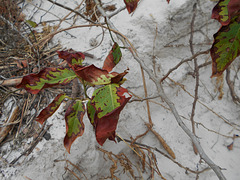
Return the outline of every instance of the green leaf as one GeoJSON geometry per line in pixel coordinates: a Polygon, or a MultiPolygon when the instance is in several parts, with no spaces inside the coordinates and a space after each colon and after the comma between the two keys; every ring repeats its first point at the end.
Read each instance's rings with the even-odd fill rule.
{"type": "Polygon", "coordinates": [[[88,116],[95,129],[96,138],[99,144],[103,145],[106,140],[106,139],[115,140],[115,130],[116,130],[120,112],[124,107],[131,97],[131,96],[126,89],[117,84],[110,84],[95,90],[92,96],[91,101],[89,101],[87,106],[88,108],[87,110],[88,116]]]}
{"type": "Polygon", "coordinates": [[[34,28],[38,26],[36,22],[30,20],[26,20],[26,21],[30,26],[34,28]]]}
{"type": "Polygon", "coordinates": [[[84,132],[84,126],[83,119],[85,112],[85,108],[84,103],[80,100],[76,100],[71,103],[66,111],[65,117],[66,125],[66,135],[64,139],[64,145],[69,154],[70,153],[70,149],[72,144],[75,140],[77,137],[82,136],[82,135],[84,132]]]}
{"type": "Polygon", "coordinates": [[[213,9],[212,14],[212,18],[215,19],[216,19],[224,26],[229,24],[231,19],[240,9],[240,0],[219,0],[219,1],[213,9]]]}
{"type": "Polygon", "coordinates": [[[55,98],[46,108],[44,108],[36,118],[36,122],[37,121],[42,124],[51,116],[52,116],[59,107],[63,101],[66,97],[66,94],[62,94],[64,93],[60,94],[57,96],[55,98]]]}
{"type": "Polygon", "coordinates": [[[45,68],[42,70],[37,74],[31,74],[23,77],[22,81],[18,86],[17,84],[17,88],[23,88],[27,90],[29,92],[33,94],[37,94],[40,91],[45,88],[52,87],[58,85],[64,85],[69,84],[72,80],[76,78],[77,76],[74,71],[68,68],[60,67],[62,68],[45,68]]]}
{"type": "Polygon", "coordinates": [[[233,17],[229,24],[226,26],[222,26],[219,31],[215,34],[214,35],[214,42],[210,50],[213,63],[212,64],[212,68],[213,72],[212,73],[212,77],[221,75],[226,68],[231,64],[236,57],[240,55],[240,13],[239,13],[234,17],[233,17]]]}
{"type": "Polygon", "coordinates": [[[113,68],[118,64],[121,59],[122,55],[119,45],[115,42],[112,48],[104,62],[103,68],[101,68],[108,71],[108,72],[112,71],[113,68]]]}
{"type": "Polygon", "coordinates": [[[96,124],[94,124],[95,122],[94,121],[96,117],[96,110],[94,106],[94,104],[93,106],[90,100],[89,100],[87,104],[87,108],[88,116],[89,119],[91,124],[95,127],[96,127],[96,124]]]}

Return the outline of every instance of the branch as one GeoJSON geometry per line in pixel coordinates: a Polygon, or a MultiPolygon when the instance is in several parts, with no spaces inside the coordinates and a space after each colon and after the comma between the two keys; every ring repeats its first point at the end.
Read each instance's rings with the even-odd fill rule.
{"type": "Polygon", "coordinates": [[[210,168],[206,168],[200,171],[195,171],[187,167],[185,167],[177,161],[171,157],[170,156],[159,149],[155,147],[150,146],[145,144],[140,143],[131,141],[132,140],[125,139],[121,139],[118,135],[117,137],[117,141],[120,142],[124,140],[125,142],[129,142],[128,143],[137,145],[141,147],[145,147],[146,149],[150,149],[154,150],[159,153],[163,155],[164,156],[169,159],[180,167],[186,170],[187,171],[188,171],[195,174],[199,174],[206,171],[207,170],[211,169],[210,168]]]}
{"type": "Polygon", "coordinates": [[[90,19],[89,19],[77,11],[70,8],[61,4],[56,2],[57,1],[50,0],[46,0],[52,3],[57,5],[58,6],[68,10],[72,12],[73,12],[81,17],[87,21],[92,23],[95,24],[97,24],[95,22],[90,19]]]}
{"type": "MultiPolygon", "coordinates": [[[[172,112],[175,117],[175,118],[179,125],[191,139],[195,145],[199,153],[201,158],[211,167],[216,174],[220,180],[224,180],[226,179],[222,173],[220,167],[215,164],[214,163],[206,154],[202,148],[197,138],[187,127],[183,122],[174,105],[169,99],[166,95],[163,88],[161,83],[160,82],[161,79],[156,78],[153,73],[151,69],[147,67],[142,59],[140,59],[136,51],[133,51],[134,47],[130,46],[128,42],[126,42],[126,39],[119,35],[117,35],[121,40],[124,45],[129,48],[134,58],[141,66],[146,72],[149,76],[149,77],[155,84],[157,88],[158,92],[158,93],[161,97],[168,105],[172,112]]],[[[115,27],[107,16],[105,12],[100,5],[99,1],[98,0],[94,0],[96,4],[98,9],[104,17],[105,17],[110,28],[111,28],[115,30],[117,29],[115,27]]]]}
{"type": "Polygon", "coordinates": [[[0,85],[5,86],[15,86],[21,82],[22,80],[22,78],[15,78],[17,79],[12,79],[0,80],[0,85]]]}
{"type": "MultiPolygon", "coordinates": [[[[194,135],[196,135],[195,130],[195,124],[194,117],[195,113],[196,105],[198,99],[198,95],[199,79],[199,71],[197,62],[197,58],[194,58],[194,72],[196,80],[195,87],[195,92],[194,99],[192,107],[191,117],[190,118],[192,126],[192,131],[194,135]]],[[[193,6],[193,15],[191,23],[191,32],[189,41],[191,54],[194,55],[193,41],[194,27],[194,23],[196,15],[196,10],[197,12],[196,6],[197,8],[197,2],[195,2],[193,6]]],[[[193,149],[195,154],[196,154],[197,156],[198,152],[194,144],[193,145],[193,149]]]]}
{"type": "Polygon", "coordinates": [[[166,75],[165,74],[161,80],[160,79],[161,82],[166,79],[169,75],[171,73],[179,67],[184,63],[189,61],[193,61],[192,60],[200,55],[204,54],[208,54],[210,50],[208,49],[209,50],[201,51],[193,55],[192,56],[192,57],[185,59],[184,59],[174,67],[170,69],[166,75]]]}
{"type": "Polygon", "coordinates": [[[232,100],[236,103],[240,103],[240,99],[235,92],[234,87],[234,82],[230,80],[230,68],[227,68],[226,71],[226,81],[229,87],[230,93],[232,97],[232,100]]]}

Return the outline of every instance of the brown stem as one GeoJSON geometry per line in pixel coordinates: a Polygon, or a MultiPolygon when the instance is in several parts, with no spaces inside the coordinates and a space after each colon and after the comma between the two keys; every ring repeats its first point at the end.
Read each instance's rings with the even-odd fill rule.
{"type": "Polygon", "coordinates": [[[230,93],[232,98],[235,103],[240,103],[240,99],[235,92],[234,87],[234,82],[230,80],[230,70],[229,66],[226,70],[226,81],[229,87],[230,93]]]}
{"type": "MultiPolygon", "coordinates": [[[[195,92],[193,104],[192,109],[190,120],[191,120],[192,127],[192,131],[194,135],[196,135],[195,130],[195,124],[194,117],[195,113],[196,105],[198,99],[198,95],[199,79],[199,71],[197,62],[197,58],[194,58],[194,70],[196,82],[195,87],[195,92]]],[[[197,2],[196,2],[193,7],[193,15],[191,23],[191,31],[189,43],[190,43],[190,50],[193,56],[194,54],[193,41],[194,27],[194,23],[196,15],[196,10],[197,2]]],[[[198,153],[197,149],[194,143],[192,143],[193,145],[193,149],[195,154],[197,155],[198,153]]]]}

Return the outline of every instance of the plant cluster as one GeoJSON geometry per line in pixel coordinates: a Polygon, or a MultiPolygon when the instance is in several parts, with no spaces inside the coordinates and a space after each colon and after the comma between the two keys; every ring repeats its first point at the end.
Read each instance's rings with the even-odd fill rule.
{"type": "MultiPolygon", "coordinates": [[[[78,79],[82,84],[84,88],[84,98],[71,98],[64,94],[60,94],[44,109],[40,113],[36,119],[42,124],[57,110],[62,102],[66,99],[72,101],[67,108],[65,116],[66,126],[66,134],[64,140],[64,145],[69,153],[71,146],[75,139],[83,134],[84,130],[83,115],[87,112],[88,117],[95,130],[96,138],[97,142],[102,146],[107,139],[114,141],[116,135],[115,131],[117,127],[120,112],[132,96],[127,90],[121,86],[125,81],[124,77],[127,73],[127,70],[121,73],[112,72],[112,69],[118,64],[121,59],[122,55],[119,45],[115,42],[105,61],[101,69],[92,64],[87,66],[83,65],[85,57],[83,53],[70,50],[68,51],[58,51],[58,55],[67,62],[69,67],[46,67],[37,74],[31,74],[23,77],[22,82],[16,87],[24,88],[29,92],[33,94],[37,94],[43,89],[54,86],[61,85],[67,85],[74,79],[78,79]],[[94,91],[91,97],[87,95],[87,86],[97,87],[94,91]]],[[[210,50],[212,61],[212,77],[220,76],[224,71],[240,54],[240,0],[219,0],[212,12],[212,18],[218,20],[222,26],[214,36],[214,41],[210,50]]],[[[204,153],[194,134],[192,134],[183,123],[178,123],[190,137],[200,153],[202,158],[209,164],[219,177],[223,177],[220,168],[216,167],[208,158],[204,153]]],[[[181,122],[180,118],[171,102],[166,98],[161,86],[162,83],[152,78],[157,87],[159,94],[169,106],[175,116],[177,121],[181,122]]],[[[139,0],[124,0],[128,12],[132,13],[137,7],[139,0]]],[[[142,68],[149,74],[148,68],[142,68]]],[[[171,1],[167,0],[168,4],[171,1]]],[[[108,24],[106,19],[107,26],[108,24]]]]}
{"type": "Polygon", "coordinates": [[[21,83],[16,87],[20,88],[24,88],[29,92],[33,94],[37,94],[43,89],[59,85],[66,85],[76,78],[83,84],[85,97],[73,99],[62,93],[56,96],[54,100],[44,109],[39,114],[36,119],[38,122],[42,124],[58,109],[65,98],[72,101],[67,108],[65,116],[66,126],[66,135],[64,139],[64,145],[68,152],[70,153],[71,146],[75,139],[83,134],[84,128],[83,117],[86,111],[89,119],[95,130],[97,142],[102,146],[106,139],[115,140],[115,132],[117,125],[119,114],[131,97],[126,88],[121,87],[121,85],[126,79],[123,77],[127,74],[127,70],[121,73],[111,72],[112,70],[120,60],[122,55],[119,47],[117,43],[114,43],[112,49],[106,59],[102,68],[99,68],[94,65],[84,66],[83,62],[85,58],[84,54],[80,52],[68,51],[58,51],[58,55],[67,62],[69,67],[47,67],[43,69],[37,74],[31,74],[24,76],[21,83]],[[87,86],[101,86],[93,92],[91,99],[87,94],[87,86]]]}

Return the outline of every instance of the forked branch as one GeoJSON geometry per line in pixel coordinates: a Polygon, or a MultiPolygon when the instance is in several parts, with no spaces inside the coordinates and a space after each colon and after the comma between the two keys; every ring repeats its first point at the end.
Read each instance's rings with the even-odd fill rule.
{"type": "MultiPolygon", "coordinates": [[[[132,49],[130,51],[132,54],[134,58],[141,66],[146,72],[149,76],[150,78],[155,84],[157,88],[159,96],[167,103],[180,127],[184,130],[185,133],[189,136],[196,147],[198,151],[200,156],[212,169],[216,174],[220,180],[224,180],[226,179],[224,175],[222,173],[220,167],[215,164],[206,154],[201,146],[199,141],[197,137],[189,130],[182,120],[179,114],[174,105],[169,99],[166,95],[163,88],[161,82],[160,84],[161,79],[155,77],[152,71],[149,67],[145,65],[144,61],[139,57],[136,51],[133,51],[134,47],[130,46],[126,39],[118,34],[119,35],[117,35],[124,45],[130,49],[132,49]]],[[[117,30],[113,24],[110,20],[101,6],[98,0],[94,0],[97,5],[98,10],[99,10],[103,17],[105,17],[110,28],[116,30],[117,30]]]]}

